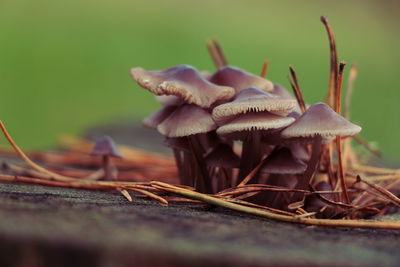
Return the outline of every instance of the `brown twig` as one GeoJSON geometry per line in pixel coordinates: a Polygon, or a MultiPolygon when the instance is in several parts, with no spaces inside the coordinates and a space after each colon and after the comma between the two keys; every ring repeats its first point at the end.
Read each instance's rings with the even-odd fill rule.
{"type": "Polygon", "coordinates": [[[372,188],[378,192],[387,199],[397,206],[400,207],[400,198],[399,198],[386,189],[380,186],[369,182],[360,178],[362,177],[358,175],[357,177],[357,181],[365,184],[372,188]]]}
{"type": "Polygon", "coordinates": [[[221,45],[219,40],[217,39],[213,39],[213,41],[212,41],[221,61],[223,65],[221,66],[227,66],[228,64],[228,62],[225,56],[221,45]]]}
{"type": "Polygon", "coordinates": [[[153,182],[165,191],[186,197],[192,199],[199,200],[214,205],[241,212],[266,218],[279,221],[302,224],[309,225],[339,227],[352,227],[363,228],[386,229],[395,229],[400,230],[400,222],[378,221],[349,220],[316,219],[308,218],[296,218],[292,216],[277,214],[265,210],[245,206],[234,203],[208,195],[192,191],[182,189],[160,182],[153,182]]]}
{"type": "Polygon", "coordinates": [[[306,111],[306,107],[305,103],[300,87],[297,76],[295,70],[292,66],[289,66],[290,73],[292,78],[292,80],[290,80],[289,76],[288,78],[294,92],[295,96],[300,107],[302,113],[304,113],[306,111]]]}
{"type": "Polygon", "coordinates": [[[260,74],[260,77],[265,78],[266,78],[267,74],[268,68],[269,63],[268,60],[264,60],[260,74]]]}
{"type": "Polygon", "coordinates": [[[48,175],[52,179],[60,181],[69,181],[75,178],[67,177],[66,177],[50,171],[40,166],[32,161],[18,146],[13,140],[6,129],[2,121],[0,121],[0,128],[4,135],[7,140],[13,148],[15,151],[29,166],[38,171],[48,175]]]}
{"type": "MultiPolygon", "coordinates": [[[[338,169],[338,174],[342,189],[345,202],[345,203],[349,204],[350,203],[350,199],[347,190],[347,186],[345,182],[345,174],[344,176],[345,171],[343,167],[342,150],[341,140],[340,136],[336,136],[336,149],[337,153],[338,169]]],[[[335,109],[336,113],[341,114],[341,95],[343,80],[344,67],[346,66],[346,62],[340,62],[339,70],[337,78],[335,94],[335,109]]]]}
{"type": "Polygon", "coordinates": [[[354,138],[353,139],[363,146],[365,149],[377,157],[382,157],[382,152],[372,147],[368,142],[363,139],[362,139],[360,135],[356,135],[352,137],[354,138]]]}
{"type": "Polygon", "coordinates": [[[330,57],[331,61],[329,86],[328,93],[328,103],[333,109],[334,105],[334,98],[335,92],[338,73],[338,58],[337,53],[336,44],[333,31],[326,17],[325,16],[321,16],[321,21],[324,25],[326,29],[328,35],[330,48],[330,57]]]}

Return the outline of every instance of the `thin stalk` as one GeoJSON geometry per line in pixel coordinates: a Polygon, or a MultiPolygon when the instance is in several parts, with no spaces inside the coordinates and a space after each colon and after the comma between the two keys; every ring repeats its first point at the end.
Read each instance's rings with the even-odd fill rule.
{"type": "Polygon", "coordinates": [[[363,139],[362,139],[360,135],[357,135],[353,136],[353,139],[363,146],[364,148],[375,156],[378,157],[382,157],[382,152],[372,147],[368,142],[363,139]]]}
{"type": "Polygon", "coordinates": [[[346,119],[349,120],[350,120],[350,116],[351,104],[352,97],[354,89],[354,84],[357,77],[358,69],[357,71],[357,66],[356,64],[352,64],[350,68],[349,74],[347,87],[345,99],[345,103],[344,114],[346,119]]]}
{"type": "Polygon", "coordinates": [[[260,77],[265,78],[266,78],[269,64],[268,60],[265,60],[263,63],[262,68],[260,73],[260,77]]]}
{"type": "MultiPolygon", "coordinates": [[[[350,199],[347,190],[347,186],[345,180],[345,174],[344,176],[345,171],[343,167],[342,151],[341,138],[342,137],[338,136],[336,138],[336,147],[337,155],[338,167],[338,171],[337,173],[339,177],[339,181],[340,181],[343,193],[343,196],[345,203],[349,204],[350,203],[350,199]]],[[[341,114],[341,95],[343,80],[344,67],[346,66],[346,62],[340,62],[339,71],[338,73],[335,94],[335,109],[336,113],[341,114]]]]}
{"type": "Polygon", "coordinates": [[[296,186],[296,189],[307,189],[318,168],[320,160],[321,154],[321,150],[322,138],[320,135],[316,135],[313,139],[312,148],[312,153],[306,169],[303,175],[296,186]]]}
{"type": "Polygon", "coordinates": [[[329,81],[328,98],[328,105],[330,105],[333,109],[334,107],[334,98],[335,92],[338,73],[338,57],[337,53],[336,44],[333,31],[326,17],[325,16],[321,16],[321,21],[324,25],[326,29],[328,35],[330,48],[330,77],[329,81]]]}
{"type": "Polygon", "coordinates": [[[361,182],[367,185],[375,190],[385,197],[385,198],[389,200],[394,204],[399,207],[400,207],[400,198],[399,198],[392,193],[386,189],[380,186],[369,182],[365,180],[361,179],[361,178],[358,174],[357,178],[358,182],[361,182]]]}
{"type": "Polygon", "coordinates": [[[304,113],[306,111],[306,107],[305,103],[298,80],[295,70],[292,66],[289,66],[289,68],[292,80],[288,77],[290,83],[293,90],[298,103],[300,107],[302,113],[304,113]]]}
{"type": "Polygon", "coordinates": [[[228,62],[225,56],[221,45],[219,41],[220,40],[214,39],[213,42],[215,48],[218,54],[220,59],[221,59],[222,65],[223,66],[227,66],[228,64],[228,62]]]}
{"type": "Polygon", "coordinates": [[[219,56],[218,52],[215,47],[213,42],[211,41],[207,41],[206,44],[210,55],[213,61],[216,68],[218,69],[224,66],[224,65],[221,58],[219,56]]]}
{"type": "Polygon", "coordinates": [[[4,135],[7,140],[13,148],[15,151],[29,166],[38,171],[44,173],[48,175],[53,179],[59,181],[67,181],[74,180],[74,178],[68,177],[66,177],[50,171],[33,162],[19,147],[13,140],[6,129],[2,121],[0,121],[0,128],[4,135]]]}

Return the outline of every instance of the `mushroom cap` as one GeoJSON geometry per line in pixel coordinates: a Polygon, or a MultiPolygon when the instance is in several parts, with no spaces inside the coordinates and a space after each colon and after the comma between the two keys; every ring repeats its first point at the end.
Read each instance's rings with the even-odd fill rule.
{"type": "Polygon", "coordinates": [[[96,142],[93,149],[91,153],[91,155],[96,156],[107,156],[119,158],[122,158],[122,156],[118,149],[117,145],[115,143],[112,138],[108,136],[104,136],[97,141],[96,142]]]}
{"type": "Polygon", "coordinates": [[[240,158],[236,155],[232,149],[228,144],[220,143],[220,144],[213,148],[205,157],[205,159],[207,166],[214,167],[235,168],[239,167],[240,163],[240,158]]]}
{"type": "Polygon", "coordinates": [[[155,97],[158,102],[163,106],[175,106],[180,105],[184,103],[184,100],[179,97],[178,97],[174,95],[156,95],[155,97]]]}
{"type": "Polygon", "coordinates": [[[166,106],[147,117],[143,120],[143,124],[147,127],[152,128],[157,128],[158,125],[176,110],[177,107],[175,106],[166,106]]]}
{"type": "Polygon", "coordinates": [[[239,92],[244,89],[250,87],[256,87],[261,89],[265,91],[269,91],[273,89],[273,84],[272,82],[261,77],[250,73],[238,68],[231,66],[226,66],[219,69],[213,75],[208,78],[213,83],[220,85],[227,86],[235,88],[236,92],[239,92]]]}
{"type": "Polygon", "coordinates": [[[293,156],[292,152],[287,147],[281,147],[283,148],[276,149],[268,156],[260,170],[260,171],[265,173],[280,174],[297,174],[302,173],[307,169],[307,165],[293,156]]]}
{"type": "Polygon", "coordinates": [[[221,126],[217,129],[217,133],[222,136],[231,135],[235,136],[235,133],[246,132],[258,130],[262,130],[263,131],[281,128],[289,125],[295,121],[295,119],[290,117],[284,117],[266,112],[258,112],[256,113],[250,113],[242,114],[237,117],[225,125],[221,126]]]}
{"type": "Polygon", "coordinates": [[[249,112],[257,112],[268,111],[272,113],[279,113],[279,115],[285,115],[289,113],[296,107],[297,103],[295,99],[291,99],[285,98],[266,92],[254,87],[250,87],[243,90],[235,97],[233,101],[220,105],[214,108],[212,114],[215,121],[220,125],[232,119],[237,115],[249,112]]]}
{"type": "Polygon", "coordinates": [[[180,106],[169,116],[161,123],[157,126],[157,130],[162,134],[168,137],[180,137],[209,132],[217,128],[217,126],[213,120],[210,113],[203,109],[195,105],[191,104],[185,104],[180,106]]]}
{"type": "Polygon", "coordinates": [[[361,131],[362,128],[350,122],[338,114],[325,103],[316,103],[308,108],[306,112],[299,117],[294,123],[282,131],[282,135],[284,138],[301,137],[313,137],[318,135],[328,139],[337,136],[353,136],[361,131]]]}
{"type": "Polygon", "coordinates": [[[205,108],[210,107],[215,102],[219,100],[228,100],[234,96],[235,91],[232,87],[224,86],[219,86],[210,82],[204,78],[198,70],[191,66],[187,65],[179,65],[165,70],[147,71],[142,68],[133,68],[131,72],[133,79],[142,87],[157,95],[173,95],[183,99],[187,103],[192,103],[205,108]]]}
{"type": "Polygon", "coordinates": [[[270,92],[275,95],[285,98],[294,99],[294,97],[290,94],[288,90],[286,89],[281,85],[276,83],[276,85],[275,83],[272,91],[270,91],[270,92]]]}

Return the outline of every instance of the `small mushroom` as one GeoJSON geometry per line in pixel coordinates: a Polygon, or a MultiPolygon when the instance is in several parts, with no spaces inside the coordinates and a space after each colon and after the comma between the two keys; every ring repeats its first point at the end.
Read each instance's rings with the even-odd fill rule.
{"type": "Polygon", "coordinates": [[[278,96],[285,98],[294,99],[292,95],[288,92],[289,91],[282,86],[283,85],[278,84],[274,84],[273,90],[269,92],[271,93],[278,96]]]}
{"type": "Polygon", "coordinates": [[[236,91],[238,93],[244,89],[250,87],[256,87],[261,89],[265,91],[269,91],[273,89],[273,85],[272,82],[261,77],[250,73],[238,68],[230,66],[226,66],[221,68],[217,71],[211,76],[208,78],[211,82],[219,85],[233,87],[236,91]]]}
{"type": "MultiPolygon", "coordinates": [[[[307,189],[312,178],[317,170],[320,159],[321,146],[323,138],[328,139],[337,136],[345,137],[354,135],[361,131],[362,128],[350,122],[335,112],[326,103],[316,103],[308,108],[295,122],[281,132],[281,135],[285,138],[302,138],[313,142],[311,157],[306,170],[303,176],[299,181],[296,188],[301,189],[307,189]]],[[[300,196],[295,194],[297,198],[300,196]]]]}
{"type": "Polygon", "coordinates": [[[230,145],[224,143],[220,143],[220,144],[213,148],[205,157],[205,161],[208,167],[212,169],[211,174],[212,172],[213,188],[213,192],[217,192],[230,187],[234,186],[233,175],[232,168],[238,168],[240,164],[240,160],[239,156],[235,154],[230,145]]]}
{"type": "Polygon", "coordinates": [[[181,98],[174,95],[156,95],[155,97],[158,102],[163,106],[165,107],[168,106],[176,106],[180,105],[184,103],[184,100],[181,98]]]}
{"type": "Polygon", "coordinates": [[[161,109],[147,117],[143,120],[143,124],[147,127],[152,128],[157,128],[157,126],[161,123],[176,110],[177,107],[175,106],[166,106],[161,109]]]}
{"type": "Polygon", "coordinates": [[[266,92],[254,87],[250,87],[243,90],[235,97],[233,101],[223,104],[218,106],[213,109],[212,115],[217,124],[222,125],[236,117],[238,114],[242,114],[250,112],[257,112],[268,111],[275,114],[281,115],[285,115],[291,112],[296,107],[297,103],[295,99],[284,98],[270,93],[266,92]]]}
{"type": "Polygon", "coordinates": [[[311,138],[316,136],[320,136],[326,138],[332,138],[336,136],[340,136],[344,137],[349,136],[353,136],[361,131],[362,128],[350,122],[338,114],[325,103],[316,103],[308,108],[306,112],[299,117],[292,125],[282,131],[282,136],[286,138],[300,137],[311,138]]]}
{"type": "Polygon", "coordinates": [[[230,122],[218,128],[217,132],[220,136],[235,139],[243,139],[243,146],[241,158],[241,164],[240,168],[239,179],[244,178],[259,162],[262,156],[261,153],[261,138],[266,132],[288,126],[296,120],[290,117],[284,117],[272,114],[268,112],[249,112],[251,113],[242,114],[238,116],[230,122]]]}
{"type": "Polygon", "coordinates": [[[228,123],[221,126],[216,130],[218,134],[224,137],[228,136],[237,137],[242,137],[247,135],[246,133],[253,131],[264,131],[282,128],[287,126],[293,123],[295,119],[291,117],[285,117],[277,115],[267,112],[250,112],[248,113],[239,115],[234,119],[228,123]]]}
{"type": "Polygon", "coordinates": [[[122,158],[122,156],[119,151],[115,143],[112,138],[108,136],[104,136],[96,142],[93,149],[91,153],[92,156],[98,156],[102,157],[102,166],[104,173],[104,180],[117,180],[117,171],[116,167],[112,164],[111,159],[112,158],[122,158]]]}
{"type": "MultiPolygon", "coordinates": [[[[289,188],[295,188],[298,178],[297,174],[302,174],[306,169],[307,165],[301,161],[294,157],[291,150],[285,147],[280,148],[276,148],[265,160],[263,165],[260,169],[260,173],[265,173],[269,174],[266,182],[268,185],[279,186],[289,188]]],[[[292,194],[286,192],[282,193],[276,192],[266,192],[258,197],[263,198],[264,202],[263,204],[267,203],[269,207],[280,208],[286,208],[290,202],[290,198],[292,194]]]]}
{"type": "MultiPolygon", "coordinates": [[[[157,126],[158,131],[165,136],[172,138],[179,137],[186,137],[191,151],[191,164],[185,167],[191,169],[192,177],[195,180],[194,185],[199,191],[209,193],[212,189],[207,168],[204,159],[204,154],[205,150],[201,143],[200,139],[202,139],[200,135],[210,132],[216,129],[217,127],[210,114],[205,110],[193,104],[185,104],[180,106],[167,118],[157,126]]],[[[187,182],[186,176],[181,178],[187,182]]],[[[178,166],[181,164],[177,162],[178,166]]]]}
{"type": "Polygon", "coordinates": [[[176,96],[182,99],[187,103],[191,104],[195,104],[201,107],[208,108],[215,102],[223,100],[228,100],[234,96],[235,91],[232,87],[224,86],[219,86],[210,82],[204,78],[198,70],[191,66],[187,65],[179,65],[165,70],[147,71],[142,68],[133,68],[131,72],[134,80],[142,87],[157,95],[171,95],[176,96]]]}
{"type": "Polygon", "coordinates": [[[180,137],[194,135],[202,133],[206,133],[216,129],[218,127],[213,120],[210,113],[203,109],[195,105],[191,104],[186,104],[181,106],[180,106],[175,110],[161,123],[157,127],[158,131],[165,136],[170,137],[180,137]]]}

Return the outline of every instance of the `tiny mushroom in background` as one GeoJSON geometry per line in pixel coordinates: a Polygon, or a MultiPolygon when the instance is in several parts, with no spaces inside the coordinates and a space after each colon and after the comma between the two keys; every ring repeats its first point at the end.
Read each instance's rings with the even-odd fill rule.
{"type": "Polygon", "coordinates": [[[112,138],[108,136],[104,136],[96,142],[93,149],[91,153],[92,156],[97,156],[102,157],[102,166],[104,173],[103,179],[106,180],[117,180],[118,173],[116,167],[112,164],[111,159],[112,158],[122,158],[122,156],[119,151],[115,143],[112,138]]]}

